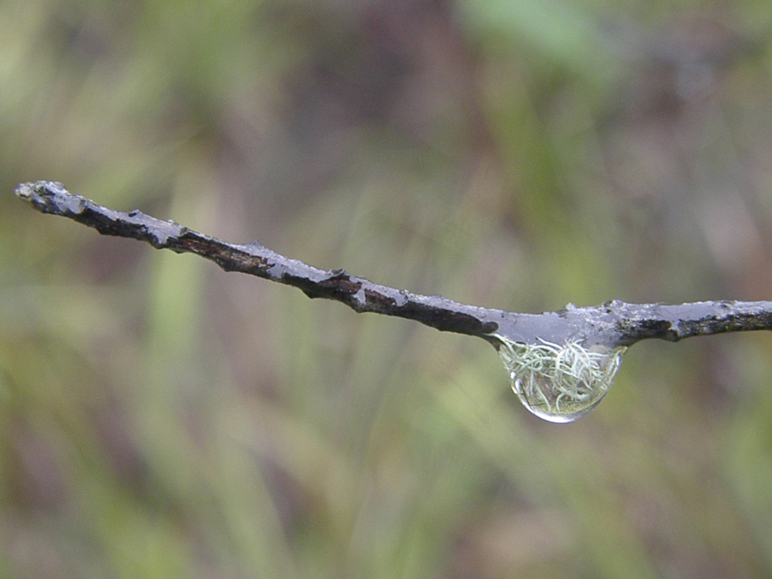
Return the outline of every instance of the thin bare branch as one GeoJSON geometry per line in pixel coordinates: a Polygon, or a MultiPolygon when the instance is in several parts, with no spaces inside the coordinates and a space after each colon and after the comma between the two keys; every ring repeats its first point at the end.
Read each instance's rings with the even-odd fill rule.
{"type": "Polygon", "coordinates": [[[426,296],[377,284],[340,270],[323,270],[283,256],[255,242],[244,244],[227,243],[187,228],[172,221],[159,220],[136,210],[126,213],[103,207],[79,195],[70,194],[60,183],[48,181],[20,184],[14,193],[41,212],[66,217],[93,228],[103,234],[138,239],[149,243],[156,248],[167,248],[179,253],[190,252],[215,262],[226,271],[238,271],[299,288],[310,297],[340,301],[358,312],[370,312],[412,319],[440,330],[481,337],[500,347],[502,335],[511,341],[529,344],[541,341],[560,343],[579,339],[586,345],[627,346],[644,339],[657,338],[675,342],[688,337],[742,331],[772,329],[772,301],[750,302],[728,301],[687,303],[679,305],[629,304],[616,300],[592,307],[575,307],[570,304],[562,310],[537,314],[517,313],[462,304],[440,296],[426,296]]]}

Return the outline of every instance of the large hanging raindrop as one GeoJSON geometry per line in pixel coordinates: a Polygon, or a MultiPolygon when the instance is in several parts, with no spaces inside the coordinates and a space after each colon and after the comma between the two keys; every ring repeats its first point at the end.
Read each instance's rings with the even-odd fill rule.
{"type": "Polygon", "coordinates": [[[580,340],[567,340],[561,344],[540,340],[532,344],[517,342],[497,334],[492,334],[500,342],[498,352],[510,376],[512,388],[526,408],[535,415],[548,421],[562,423],[574,421],[594,408],[607,393],[619,368],[626,347],[609,347],[598,344],[586,348],[580,340]]]}

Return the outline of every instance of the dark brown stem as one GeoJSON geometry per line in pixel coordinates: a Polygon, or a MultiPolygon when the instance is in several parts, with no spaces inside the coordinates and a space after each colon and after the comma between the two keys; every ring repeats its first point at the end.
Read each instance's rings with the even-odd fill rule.
{"type": "Polygon", "coordinates": [[[559,311],[540,314],[524,314],[461,304],[440,296],[426,296],[377,284],[340,270],[322,270],[271,251],[257,242],[246,244],[231,244],[191,230],[172,221],[163,221],[136,211],[125,213],[103,207],[81,196],[70,194],[60,183],[47,181],[20,184],[14,193],[41,212],[67,217],[97,230],[103,234],[144,240],[157,248],[167,248],[179,253],[191,252],[213,261],[226,271],[238,271],[299,288],[310,297],[338,300],[358,312],[370,312],[412,319],[440,330],[481,337],[498,346],[497,334],[518,342],[532,343],[539,340],[561,343],[569,339],[583,340],[586,345],[628,346],[643,339],[656,338],[675,341],[688,337],[740,331],[772,329],[772,302],[749,302],[727,301],[689,303],[680,305],[630,304],[614,300],[599,306],[578,308],[570,305],[559,311]]]}

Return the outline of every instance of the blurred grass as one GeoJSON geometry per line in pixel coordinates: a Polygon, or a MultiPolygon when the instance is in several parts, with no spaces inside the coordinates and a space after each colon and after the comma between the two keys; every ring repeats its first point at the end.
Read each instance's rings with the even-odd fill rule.
{"type": "Polygon", "coordinates": [[[5,577],[702,577],[761,577],[772,570],[770,337],[764,334],[638,345],[628,353],[614,390],[594,413],[569,426],[548,425],[518,407],[496,355],[488,345],[400,320],[356,315],[338,304],[310,300],[295,290],[221,271],[201,259],[161,252],[29,211],[10,194],[20,180],[53,179],[108,206],[142,210],[236,242],[257,238],[268,247],[322,267],[340,267],[382,283],[491,307],[532,311],[618,300],[675,302],[704,299],[766,299],[772,286],[770,7],[763,3],[647,3],[490,1],[236,2],[36,0],[0,3],[0,221],[0,574],[5,577]]]}

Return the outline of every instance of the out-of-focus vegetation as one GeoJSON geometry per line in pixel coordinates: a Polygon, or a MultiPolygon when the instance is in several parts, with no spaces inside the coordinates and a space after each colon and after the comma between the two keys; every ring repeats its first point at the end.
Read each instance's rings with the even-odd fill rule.
{"type": "Polygon", "coordinates": [[[184,1],[5,0],[0,3],[0,563],[2,577],[439,578],[747,578],[772,574],[772,338],[765,334],[704,338],[680,344],[644,343],[629,351],[614,389],[596,411],[570,426],[542,423],[519,406],[495,352],[486,343],[309,299],[300,292],[127,240],[108,239],[71,222],[39,215],[12,198],[17,182],[50,178],[105,205],[154,213],[231,241],[258,240],[275,250],[323,267],[340,267],[382,283],[490,307],[532,312],[609,300],[677,302],[704,299],[771,299],[772,286],[772,2],[691,2],[530,0],[184,1]]]}

